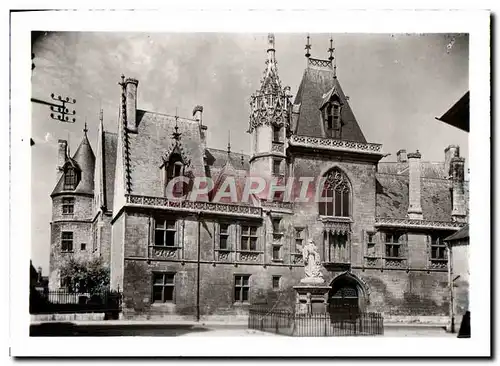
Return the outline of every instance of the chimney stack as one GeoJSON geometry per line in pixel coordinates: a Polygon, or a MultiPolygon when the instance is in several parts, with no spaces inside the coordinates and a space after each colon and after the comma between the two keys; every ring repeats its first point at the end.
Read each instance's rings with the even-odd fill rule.
{"type": "Polygon", "coordinates": [[[203,149],[206,149],[206,134],[207,126],[203,125],[202,114],[203,116],[203,106],[199,105],[196,105],[193,110],[192,114],[194,119],[199,122],[200,132],[200,136],[202,141],[203,147],[202,145],[203,149]]]}
{"type": "Polygon", "coordinates": [[[397,153],[397,162],[407,162],[407,153],[405,149],[400,149],[397,153]]]}
{"type": "Polygon", "coordinates": [[[57,169],[56,179],[56,183],[57,183],[62,175],[62,169],[66,161],[67,157],[67,141],[65,140],[60,140],[62,139],[58,140],[58,153],[57,164],[56,171],[57,169]]]}
{"type": "Polygon", "coordinates": [[[407,154],[409,165],[409,196],[408,217],[411,219],[423,219],[421,204],[421,155],[418,150],[414,153],[407,154]]]}
{"type": "Polygon", "coordinates": [[[137,92],[138,80],[133,78],[127,78],[125,81],[126,108],[126,124],[128,131],[133,132],[137,132],[137,123],[136,119],[137,103],[137,92]]]}
{"type": "Polygon", "coordinates": [[[459,157],[460,155],[460,151],[459,146],[455,145],[450,145],[444,150],[445,154],[445,163],[444,170],[445,178],[449,178],[452,174],[451,169],[451,162],[454,157],[459,157]]]}
{"type": "Polygon", "coordinates": [[[450,162],[450,173],[452,181],[452,220],[459,222],[466,222],[466,205],[464,189],[464,167],[465,159],[458,156],[454,156],[450,162]]]}
{"type": "Polygon", "coordinates": [[[38,281],[40,283],[42,279],[42,267],[38,267],[37,269],[38,281]]]}

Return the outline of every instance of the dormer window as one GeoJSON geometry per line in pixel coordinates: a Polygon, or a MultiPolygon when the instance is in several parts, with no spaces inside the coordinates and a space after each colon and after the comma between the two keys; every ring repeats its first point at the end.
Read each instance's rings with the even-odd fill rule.
{"type": "Polygon", "coordinates": [[[66,169],[64,176],[64,190],[74,190],[77,184],[77,176],[74,168],[70,167],[66,169]]]}
{"type": "MultiPolygon", "coordinates": [[[[172,154],[166,166],[166,178],[165,187],[167,187],[168,183],[173,179],[184,175],[184,168],[185,166],[180,155],[176,154],[172,154]]],[[[174,197],[182,197],[184,193],[184,182],[176,182],[173,188],[173,193],[174,197]]]]}
{"type": "Polygon", "coordinates": [[[327,104],[325,109],[325,113],[324,117],[325,121],[325,131],[327,137],[336,138],[341,138],[341,126],[342,128],[341,119],[341,107],[338,101],[332,101],[327,104]]]}

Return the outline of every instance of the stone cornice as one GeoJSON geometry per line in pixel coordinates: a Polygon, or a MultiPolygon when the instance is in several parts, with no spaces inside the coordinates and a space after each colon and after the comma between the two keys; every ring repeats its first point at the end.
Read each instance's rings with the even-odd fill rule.
{"type": "Polygon", "coordinates": [[[289,140],[289,145],[319,149],[332,150],[342,152],[346,152],[377,155],[383,156],[382,149],[382,144],[366,143],[344,140],[333,139],[329,138],[313,137],[296,135],[292,135],[289,140]]]}
{"type": "Polygon", "coordinates": [[[259,207],[240,205],[206,202],[183,200],[178,201],[170,200],[165,197],[157,197],[134,195],[126,195],[126,207],[152,207],[172,210],[174,211],[196,213],[201,212],[204,214],[232,215],[244,217],[257,218],[262,218],[262,209],[259,207]]]}
{"type": "Polygon", "coordinates": [[[394,227],[403,228],[426,229],[437,229],[454,230],[458,230],[466,224],[464,223],[448,221],[436,221],[402,218],[404,219],[390,218],[376,218],[375,227],[394,227]]]}

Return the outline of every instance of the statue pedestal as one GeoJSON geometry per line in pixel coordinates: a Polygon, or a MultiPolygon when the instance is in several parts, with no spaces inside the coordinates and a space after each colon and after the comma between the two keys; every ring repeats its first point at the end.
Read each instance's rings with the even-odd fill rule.
{"type": "Polygon", "coordinates": [[[320,281],[312,281],[309,279],[305,279],[301,281],[301,285],[293,287],[296,292],[296,298],[295,313],[298,314],[325,313],[328,311],[328,293],[331,289],[331,287],[325,286],[324,282],[321,278],[320,281]]]}

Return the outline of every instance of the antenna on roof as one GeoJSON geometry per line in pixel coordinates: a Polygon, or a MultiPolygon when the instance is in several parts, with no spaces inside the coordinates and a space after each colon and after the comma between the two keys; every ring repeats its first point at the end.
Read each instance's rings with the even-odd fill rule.
{"type": "Polygon", "coordinates": [[[308,59],[311,55],[310,52],[311,46],[310,41],[310,37],[308,33],[307,38],[307,42],[305,47],[306,53],[305,55],[308,59]]]}

